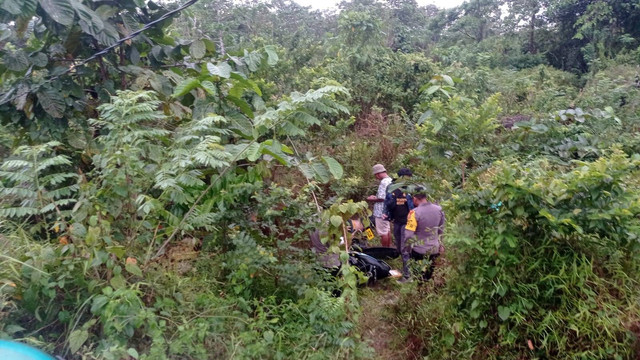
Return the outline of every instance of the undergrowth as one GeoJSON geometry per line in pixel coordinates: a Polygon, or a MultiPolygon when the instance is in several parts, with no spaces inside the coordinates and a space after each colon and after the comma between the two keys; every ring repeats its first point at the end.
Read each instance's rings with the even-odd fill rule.
{"type": "Polygon", "coordinates": [[[453,267],[444,289],[425,295],[407,294],[398,307],[398,322],[407,322],[423,341],[422,354],[431,359],[485,358],[628,359],[635,357],[639,340],[632,330],[637,322],[640,273],[640,246],[637,238],[639,206],[637,195],[638,156],[630,157],[618,150],[610,150],[607,156],[590,163],[577,162],[561,167],[542,159],[528,163],[504,160],[493,165],[490,177],[482,177],[454,197],[451,204],[456,210],[448,241],[455,251],[450,257],[453,267]],[[404,308],[413,302],[418,307],[411,312],[404,308]]]}

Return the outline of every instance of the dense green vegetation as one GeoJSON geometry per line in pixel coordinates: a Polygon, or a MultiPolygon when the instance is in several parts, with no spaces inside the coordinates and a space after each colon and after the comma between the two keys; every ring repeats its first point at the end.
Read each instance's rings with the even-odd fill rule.
{"type": "Polygon", "coordinates": [[[207,0],[185,2],[57,0],[0,0],[0,337],[20,340],[67,359],[274,359],[301,358],[556,359],[634,359],[640,356],[640,31],[640,0],[471,0],[456,8],[419,7],[414,0],[344,0],[337,11],[314,11],[291,2],[207,0]],[[368,212],[364,198],[377,188],[369,168],[379,161],[394,170],[407,165],[447,213],[446,255],[432,284],[385,285],[379,291],[359,288],[364,276],[346,265],[337,280],[324,271],[309,246],[309,233],[317,229],[345,265],[348,257],[339,242],[348,219],[368,212]],[[362,330],[367,308],[360,305],[363,296],[379,296],[392,291],[397,301],[383,310],[392,340],[383,353],[362,330]]]}

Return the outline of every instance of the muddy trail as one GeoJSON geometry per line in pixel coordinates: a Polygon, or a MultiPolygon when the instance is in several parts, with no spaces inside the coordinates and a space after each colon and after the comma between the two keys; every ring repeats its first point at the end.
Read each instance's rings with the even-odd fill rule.
{"type": "MultiPolygon", "coordinates": [[[[445,283],[445,269],[450,266],[449,262],[443,259],[439,259],[433,279],[427,283],[420,283],[416,281],[406,284],[400,284],[393,278],[383,279],[359,291],[359,300],[362,311],[359,320],[358,329],[364,341],[368,342],[375,353],[372,359],[383,360],[396,360],[419,359],[423,357],[424,344],[415,334],[411,334],[406,324],[402,324],[399,313],[406,313],[407,309],[402,309],[402,298],[406,302],[406,296],[412,293],[412,297],[419,293],[424,297],[428,293],[440,292],[445,283]]],[[[402,264],[400,259],[388,261],[393,269],[401,269],[402,264]]]]}
{"type": "MultiPolygon", "coordinates": [[[[405,292],[415,291],[415,284],[399,284],[396,278],[391,277],[380,280],[373,284],[361,289],[359,293],[359,299],[362,312],[359,319],[359,331],[364,341],[368,342],[375,353],[372,359],[387,360],[402,360],[416,358],[406,343],[407,335],[407,329],[401,326],[397,318],[399,302],[405,292]]],[[[402,263],[400,259],[386,260],[393,269],[402,269],[402,263]]]]}
{"type": "Polygon", "coordinates": [[[395,313],[395,308],[400,297],[400,288],[395,279],[385,279],[365,289],[361,290],[359,299],[360,305],[363,310],[360,316],[359,323],[359,331],[365,342],[366,340],[375,351],[374,359],[380,359],[399,360],[408,358],[403,341],[405,331],[397,327],[393,318],[395,313]]]}

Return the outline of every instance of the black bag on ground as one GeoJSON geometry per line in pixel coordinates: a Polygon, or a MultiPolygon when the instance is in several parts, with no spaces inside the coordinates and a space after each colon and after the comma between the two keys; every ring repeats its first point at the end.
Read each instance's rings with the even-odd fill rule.
{"type": "Polygon", "coordinates": [[[385,260],[399,258],[400,254],[397,249],[393,248],[385,247],[371,247],[367,248],[363,248],[361,252],[380,260],[385,260]]]}
{"type": "Polygon", "coordinates": [[[369,255],[359,252],[350,252],[349,263],[356,267],[368,277],[370,283],[390,276],[390,272],[391,268],[386,262],[377,259],[369,255]]]}

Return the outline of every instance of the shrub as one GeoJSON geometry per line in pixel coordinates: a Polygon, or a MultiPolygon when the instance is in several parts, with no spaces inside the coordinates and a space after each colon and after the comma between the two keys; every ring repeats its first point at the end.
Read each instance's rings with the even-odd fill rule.
{"type": "Polygon", "coordinates": [[[418,159],[417,172],[424,176],[434,195],[442,195],[447,193],[452,185],[464,185],[465,179],[470,171],[488,164],[495,155],[497,143],[496,129],[499,125],[496,118],[501,110],[498,103],[501,94],[495,94],[482,103],[478,105],[471,99],[455,95],[445,100],[435,100],[425,103],[426,111],[418,121],[417,130],[419,138],[416,148],[410,152],[410,156],[418,159]]]}
{"type": "Polygon", "coordinates": [[[471,227],[465,232],[460,229],[452,240],[459,250],[455,275],[450,278],[438,301],[446,301],[446,305],[422,302],[416,311],[421,318],[418,328],[426,342],[424,353],[430,358],[549,358],[560,359],[631,358],[638,340],[626,326],[637,320],[640,271],[640,243],[638,239],[640,204],[637,194],[640,156],[628,157],[618,150],[611,150],[607,156],[590,163],[574,162],[567,166],[554,165],[543,158],[525,164],[513,160],[497,162],[477,183],[455,197],[453,204],[458,210],[456,222],[471,227]]]}

